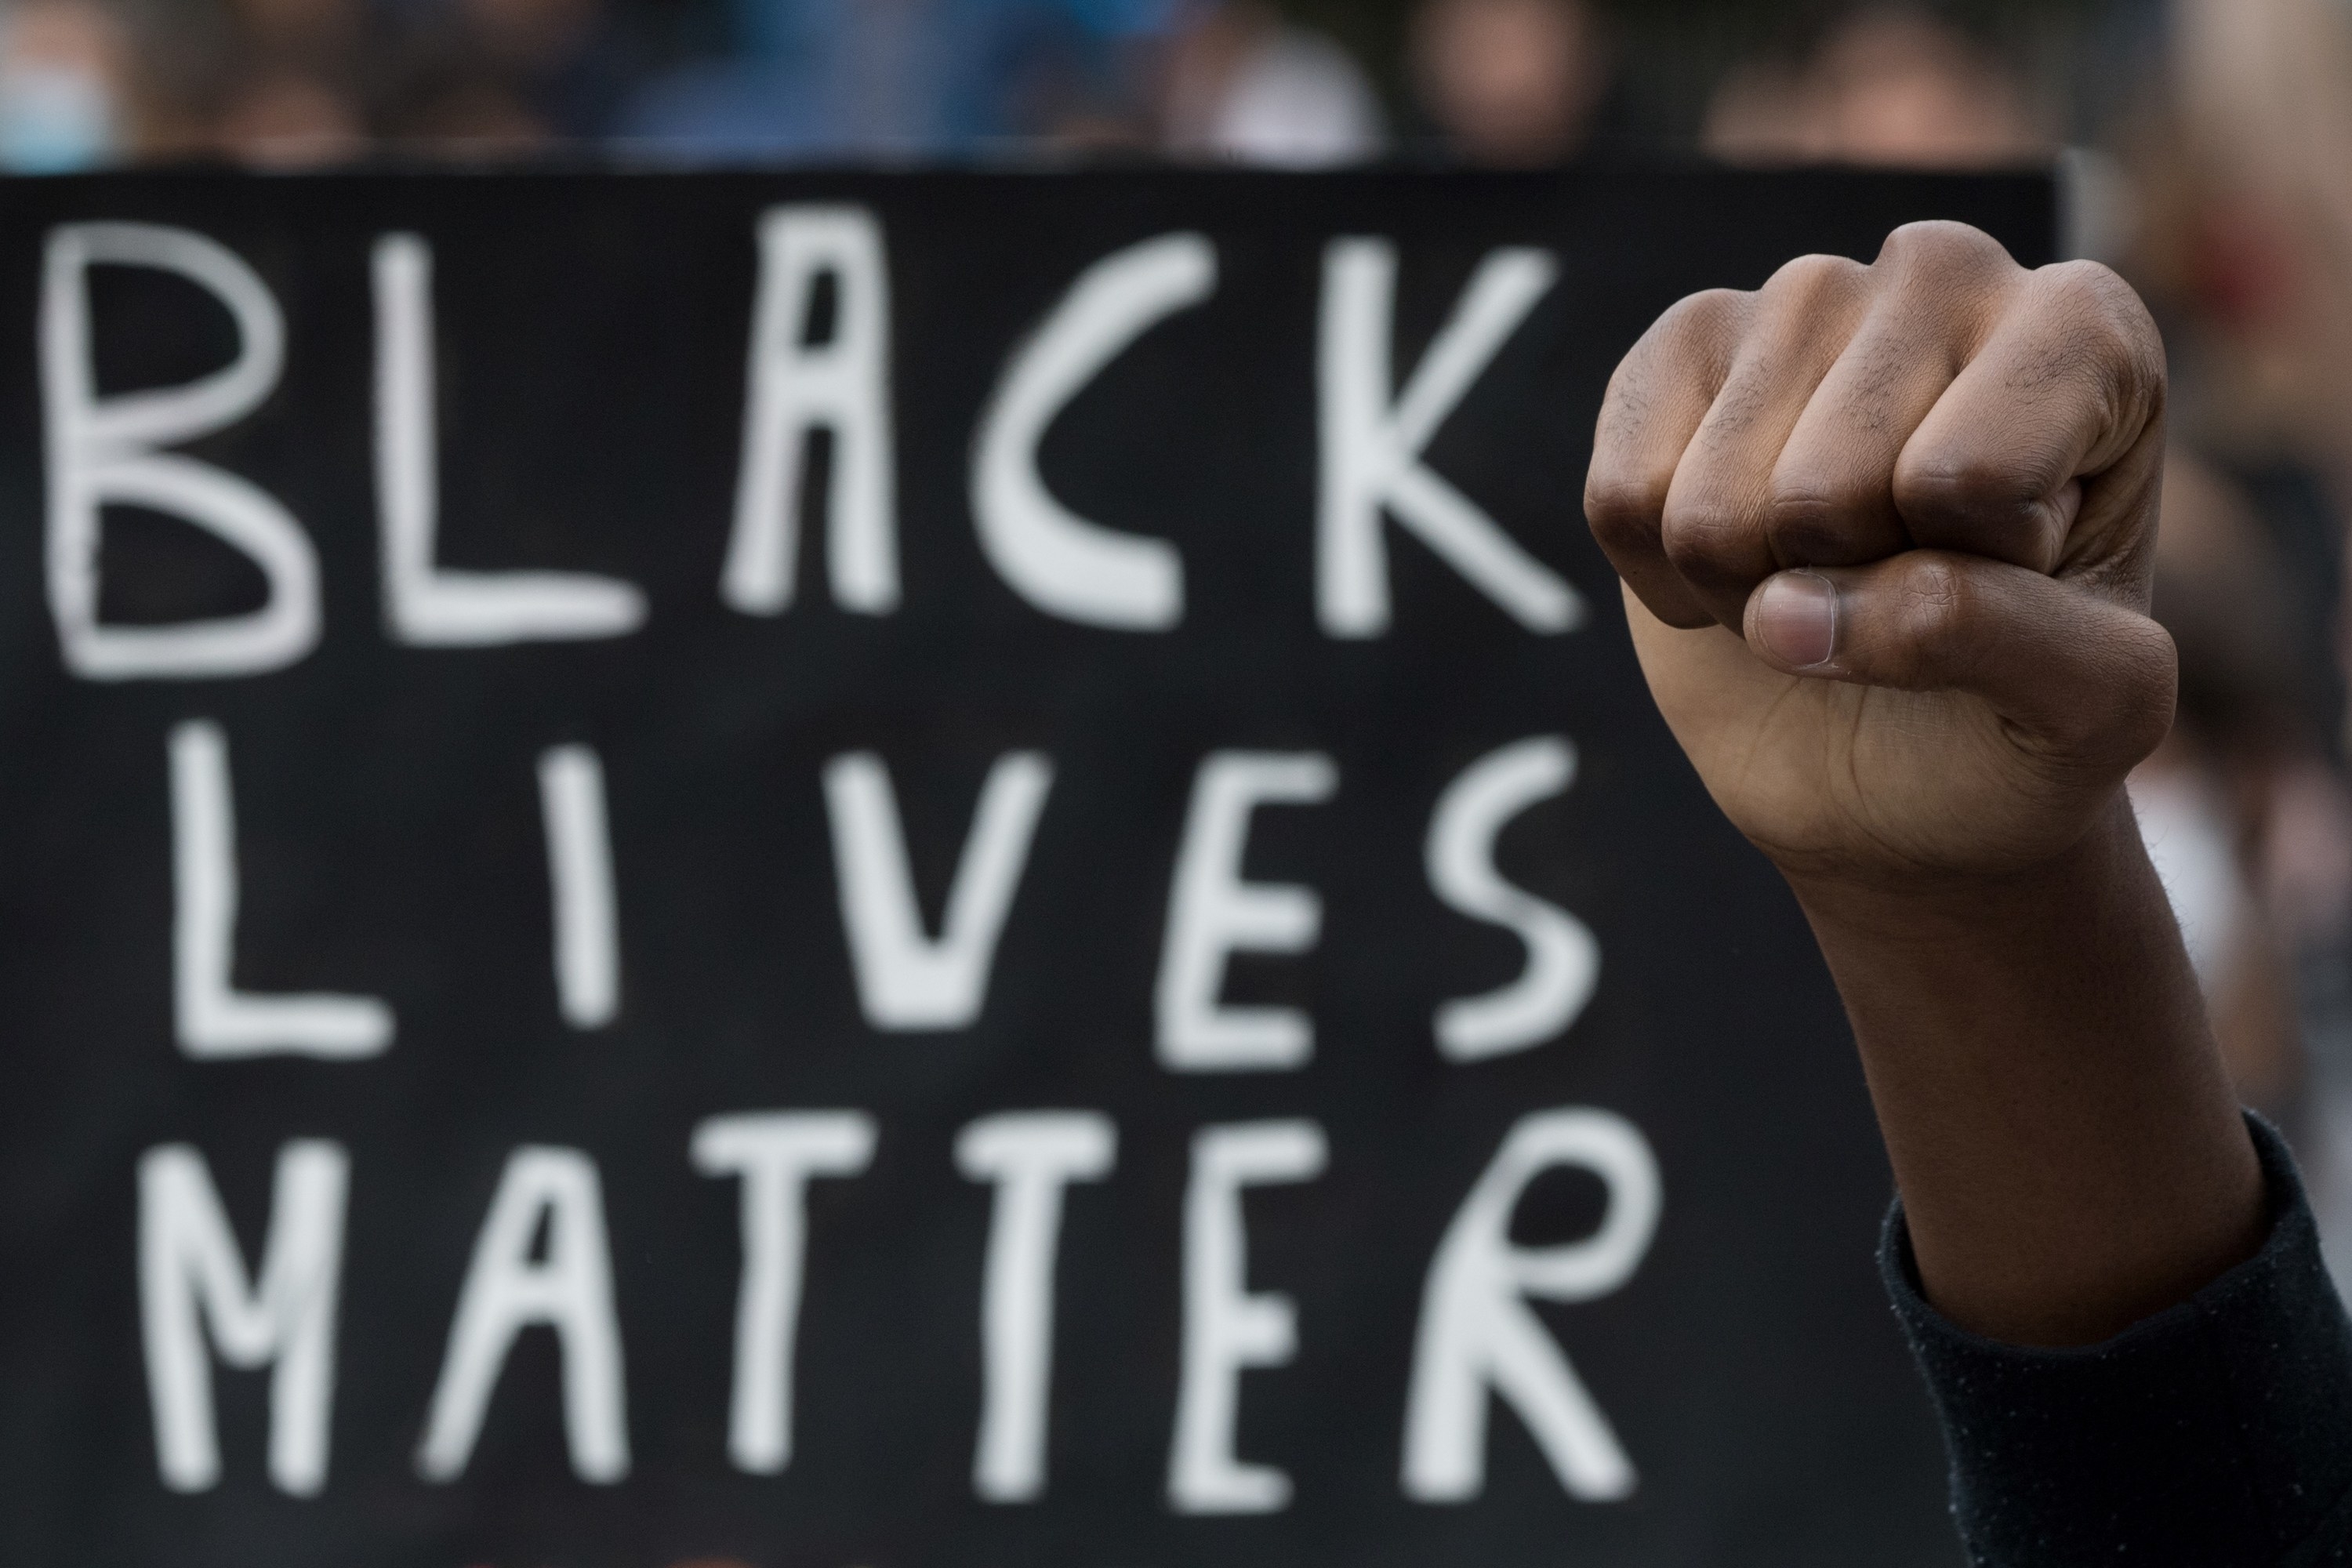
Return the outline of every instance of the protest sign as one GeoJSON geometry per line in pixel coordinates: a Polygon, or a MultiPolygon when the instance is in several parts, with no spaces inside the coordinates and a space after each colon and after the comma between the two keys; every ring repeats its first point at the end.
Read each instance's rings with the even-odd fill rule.
{"type": "Polygon", "coordinates": [[[1937,1442],[1871,1269],[1887,1182],[1834,995],[1786,891],[1715,814],[1648,702],[1580,495],[1608,374],[1658,310],[1701,287],[1753,287],[1801,251],[1867,256],[1904,220],[1969,220],[2038,262],[2053,244],[2046,181],[1686,171],[1500,176],[1161,174],[107,177],[0,189],[0,1563],[982,1565],[1948,1562],[1937,1442]]]}

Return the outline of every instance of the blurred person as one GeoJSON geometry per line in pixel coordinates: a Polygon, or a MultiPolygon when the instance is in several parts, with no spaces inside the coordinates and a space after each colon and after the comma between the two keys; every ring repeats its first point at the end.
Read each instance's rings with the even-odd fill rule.
{"type": "Polygon", "coordinates": [[[1164,140],[1167,150],[1181,157],[1210,158],[1292,169],[1328,167],[1365,161],[1382,151],[1384,135],[1378,99],[1365,72],[1344,48],[1322,36],[1284,24],[1275,12],[1254,0],[1200,0],[1189,6],[1168,47],[1164,140]]]}
{"type": "Polygon", "coordinates": [[[1411,66],[1419,100],[1453,153],[1466,162],[1501,167],[1532,167],[1562,162],[1584,148],[1606,95],[1612,72],[1608,47],[1599,22],[1585,0],[1428,0],[1413,21],[1411,66]]]}
{"type": "Polygon", "coordinates": [[[932,146],[947,137],[952,68],[944,29],[936,25],[934,0],[735,0],[730,7],[735,47],[730,58],[696,64],[657,80],[640,95],[625,118],[625,134],[692,153],[720,155],[826,153],[856,150],[909,153],[932,146]]]}
{"type": "Polygon", "coordinates": [[[950,51],[967,63],[948,75],[945,86],[948,112],[927,153],[968,153],[1016,149],[1136,153],[1152,147],[1159,134],[1157,93],[1150,65],[1171,34],[1183,0],[950,0],[934,12],[956,42],[950,51]]]}
{"type": "Polygon", "coordinates": [[[1732,72],[1720,85],[1708,111],[1701,142],[1711,154],[1735,163],[1771,164],[1819,162],[1931,169],[1992,168],[2035,163],[2055,150],[2021,80],[1996,55],[1951,24],[1921,10],[1875,6],[1849,16],[1800,62],[1759,60],[1732,72]]]}
{"type": "Polygon", "coordinates": [[[604,0],[459,0],[459,11],[486,63],[512,80],[530,110],[556,135],[572,138],[599,137],[609,131],[635,79],[629,48],[604,0]]]}
{"type": "Polygon", "coordinates": [[[396,66],[387,74],[382,117],[392,137],[407,144],[446,142],[486,149],[519,150],[556,141],[589,142],[609,136],[619,127],[643,72],[643,54],[617,8],[602,0],[394,0],[396,66]]]}
{"type": "Polygon", "coordinates": [[[2336,0],[2171,0],[2168,74],[2153,108],[2123,130],[2124,160],[2138,181],[2143,216],[2139,244],[2125,265],[2169,323],[2185,364],[2182,416],[2200,439],[2242,469],[2301,468],[2317,478],[2337,536],[2327,564],[2342,570],[2341,518],[2352,488],[2352,21],[2336,0]]]}
{"type": "Polygon", "coordinates": [[[2167,462],[2155,558],[2154,616],[2175,640],[2181,676],[2174,730],[2129,781],[2144,837],[2180,922],[2222,1052],[2242,1099],[2276,1119],[2293,1121],[2305,1070],[2292,963],[2304,921],[2336,919],[2319,901],[2321,882],[2352,873],[2352,820],[2324,799],[2302,799],[2315,767],[2324,775],[2324,738],[2308,729],[2282,566],[2248,498],[2211,466],[2178,451],[2167,462]]]}
{"type": "Polygon", "coordinates": [[[505,74],[457,57],[412,64],[389,97],[383,121],[386,142],[399,153],[457,159],[515,160],[541,154],[558,142],[555,131],[505,74]]]}
{"type": "Polygon", "coordinates": [[[692,156],[933,156],[972,153],[1016,137],[1051,136],[1083,125],[1083,136],[1140,137],[1149,122],[1130,58],[1137,44],[1166,36],[1171,21],[1169,0],[732,0],[734,54],[670,73],[642,92],[625,118],[625,135],[650,146],[692,156]]]}
{"type": "Polygon", "coordinates": [[[111,9],[87,0],[20,0],[0,11],[0,172],[40,174],[76,173],[106,166],[131,151],[136,135],[131,60],[121,20],[111,9]]]}
{"type": "Polygon", "coordinates": [[[2111,132],[2133,185],[2139,221],[2121,264],[2165,322],[2175,367],[2175,417],[2186,435],[2246,491],[2292,593],[2278,620],[2295,637],[2306,726],[2325,743],[2280,770],[2269,799],[2271,849],[2261,890],[2295,971],[2297,1012],[2308,1065],[2304,1122],[2315,1201],[2341,1283],[2352,1289],[2352,855],[2343,758],[2352,732],[2345,695],[2352,666],[2352,617],[2347,617],[2347,502],[2352,502],[2352,20],[2336,0],[2162,0],[2165,44],[2160,71],[2111,132]]]}
{"type": "MultiPolygon", "coordinates": [[[[2138,218],[2122,265],[2166,322],[2176,366],[2176,416],[2190,441],[2221,465],[2257,503],[2254,514],[2291,589],[2278,619],[2296,638],[2300,700],[2328,752],[2341,757],[2347,723],[2346,523],[2346,500],[2352,491],[2352,28],[2333,4],[2290,0],[2174,0],[2166,79],[2116,132],[2124,165],[2133,180],[2138,218]]],[[[2295,892],[2299,903],[2326,905],[2336,897],[2295,892]]]]}
{"type": "Polygon", "coordinates": [[[360,0],[231,0],[226,8],[229,77],[212,118],[211,139],[224,154],[248,166],[272,170],[315,168],[357,160],[370,146],[362,88],[366,21],[360,0]]]}
{"type": "Polygon", "coordinates": [[[290,69],[258,73],[242,83],[234,92],[216,121],[215,137],[224,153],[254,168],[281,172],[322,167],[355,161],[367,153],[371,142],[361,110],[352,95],[316,75],[290,69]]]}

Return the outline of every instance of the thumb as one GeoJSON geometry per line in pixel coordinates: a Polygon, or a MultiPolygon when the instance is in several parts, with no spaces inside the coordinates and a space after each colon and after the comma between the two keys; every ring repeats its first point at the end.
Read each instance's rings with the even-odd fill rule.
{"type": "Polygon", "coordinates": [[[1766,579],[1748,597],[1743,629],[1748,647],[1762,661],[1790,675],[1912,691],[1958,691],[1979,698],[2013,728],[2021,742],[2054,760],[2120,771],[2138,762],[2162,740],[2172,721],[2178,663],[2170,637],[2150,618],[2069,583],[2016,565],[1958,552],[1915,549],[1864,567],[1790,569],[1766,579]]]}

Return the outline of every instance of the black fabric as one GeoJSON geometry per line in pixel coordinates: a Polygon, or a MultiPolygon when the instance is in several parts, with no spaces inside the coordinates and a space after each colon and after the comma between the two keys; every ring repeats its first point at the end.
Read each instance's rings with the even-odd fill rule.
{"type": "Polygon", "coordinates": [[[2320,1258],[2316,1228],[2293,1159],[2274,1130],[2250,1116],[2275,1212],[2272,1235],[2261,1253],[2190,1300],[2098,1346],[2058,1352],[1995,1344],[1950,1324],[1924,1300],[1899,1202],[1888,1218],[1880,1258],[1886,1283],[1944,1420],[1952,1464],[1953,1512],[1973,1563],[1993,1568],[2067,1568],[2089,1563],[2279,1568],[2352,1561],[2352,1326],[2320,1258]]]}

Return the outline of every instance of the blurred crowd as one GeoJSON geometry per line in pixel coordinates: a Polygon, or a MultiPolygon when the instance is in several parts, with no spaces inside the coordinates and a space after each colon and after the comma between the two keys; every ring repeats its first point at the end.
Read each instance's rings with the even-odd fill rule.
{"type": "Polygon", "coordinates": [[[1597,0],[1332,0],[1284,6],[1267,0],[0,0],[0,170],[50,173],[131,161],[226,159],[270,167],[320,166],[374,156],[502,158],[590,145],[693,159],[971,157],[1048,150],[1206,158],[1309,168],[1390,155],[1530,166],[1578,154],[1698,142],[1737,157],[1892,156],[1948,162],[2032,159],[2065,128],[2047,80],[2051,38],[2095,33],[2081,3],[2044,0],[2032,25],[1958,26],[1927,12],[1890,11],[1849,23],[1832,0],[1687,0],[1678,7],[1597,0]]]}
{"type": "Polygon", "coordinates": [[[0,0],[0,172],[45,174],[139,163],[222,162],[283,170],[391,160],[600,156],[691,162],[1150,157],[1314,169],[1380,159],[1531,169],[1588,157],[1706,156],[1753,166],[1830,163],[1954,169],[2057,165],[2065,177],[2067,247],[2121,268],[2158,311],[2175,360],[2175,436],[2158,573],[2158,608],[2183,652],[2180,724],[2133,786],[2150,842],[2182,918],[2226,1049],[2249,1098],[2289,1124],[2315,1168],[2343,1264],[2352,1264],[2352,794],[2347,794],[2347,504],[2352,504],[2352,0],[2089,0],[1949,5],[1691,0],[1678,6],[1581,0],[1331,0],[1319,7],[1232,0],[0,0]]]}

